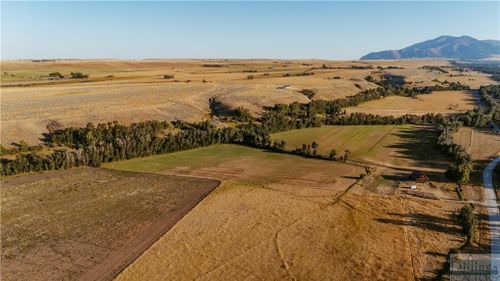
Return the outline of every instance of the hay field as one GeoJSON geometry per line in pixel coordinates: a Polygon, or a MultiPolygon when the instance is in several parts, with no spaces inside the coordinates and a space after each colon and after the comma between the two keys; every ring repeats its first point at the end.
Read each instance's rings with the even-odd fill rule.
{"type": "Polygon", "coordinates": [[[273,134],[272,140],[286,140],[286,149],[292,150],[296,148],[301,148],[303,144],[310,144],[314,141],[319,144],[318,153],[328,155],[332,149],[336,150],[338,156],[344,155],[345,150],[350,150],[349,159],[388,167],[421,170],[426,170],[430,172],[437,172],[446,170],[446,160],[435,147],[435,132],[430,128],[408,125],[363,125],[359,126],[327,126],[294,130],[273,134]]]}
{"type": "Polygon", "coordinates": [[[377,100],[366,102],[354,107],[350,107],[346,109],[346,113],[360,112],[370,114],[401,116],[407,114],[411,114],[422,115],[426,113],[434,113],[449,114],[465,112],[476,107],[476,100],[473,95],[473,94],[467,91],[439,91],[426,95],[420,95],[415,98],[396,96],[391,96],[377,100]]]}
{"type": "Polygon", "coordinates": [[[224,180],[241,180],[260,183],[301,184],[306,184],[327,188],[342,189],[353,183],[353,178],[357,178],[365,169],[360,167],[327,161],[317,161],[313,159],[305,159],[301,157],[282,154],[237,145],[223,144],[186,151],[177,152],[168,154],[103,164],[107,168],[131,171],[156,172],[170,174],[175,174],[213,178],[224,180]]]}
{"type": "Polygon", "coordinates": [[[2,280],[93,280],[110,279],[132,261],[162,235],[180,218],[201,199],[197,196],[205,195],[217,185],[217,181],[206,179],[117,171],[94,168],[75,168],[73,169],[2,178],[1,198],[2,260],[1,264],[2,280]]]}
{"type": "Polygon", "coordinates": [[[497,155],[500,151],[500,135],[493,132],[493,131],[485,129],[473,128],[464,127],[459,129],[459,131],[455,134],[454,139],[455,142],[463,146],[465,149],[471,156],[475,160],[489,160],[497,155]]]}
{"type": "MultiPolygon", "coordinates": [[[[358,176],[365,169],[352,165],[304,158],[231,145],[219,145],[195,150],[107,164],[116,169],[215,177],[224,180],[222,184],[122,273],[115,280],[327,280],[333,277],[343,280],[407,280],[413,277],[434,277],[444,264],[443,256],[452,248],[458,248],[464,241],[450,216],[459,207],[447,200],[427,200],[399,194],[397,187],[392,187],[391,195],[375,193],[366,189],[382,180],[378,172],[360,181],[358,176]]],[[[454,191],[445,190],[440,192],[444,199],[454,199],[454,191]]]]}
{"type": "MultiPolygon", "coordinates": [[[[311,99],[335,99],[356,94],[361,90],[378,87],[363,78],[381,72],[375,67],[400,66],[410,71],[431,77],[437,75],[419,67],[426,65],[443,65],[446,61],[382,61],[378,62],[306,60],[300,61],[267,60],[85,60],[57,60],[43,62],[21,61],[1,61],[1,145],[7,145],[24,140],[31,144],[37,144],[43,132],[47,132],[46,125],[52,121],[58,121],[63,127],[84,125],[88,122],[108,122],[116,120],[125,124],[150,119],[168,120],[183,119],[192,121],[210,118],[209,98],[216,97],[229,107],[245,106],[257,115],[266,106],[272,106],[277,103],[309,102],[309,98],[298,92],[306,87],[317,92],[311,99]],[[88,79],[72,79],[50,80],[48,74],[56,71],[67,76],[73,71],[91,75],[88,79]],[[375,69],[352,69],[352,66],[371,66],[375,69]],[[174,79],[162,79],[165,74],[174,75],[174,79]],[[313,71],[314,75],[295,76],[313,71]],[[247,79],[249,75],[254,79],[247,79]]],[[[459,77],[465,85],[470,78],[481,84],[488,84],[492,82],[468,77],[459,77]]],[[[485,77],[481,74],[469,72],[474,77],[485,77]]],[[[382,70],[388,73],[396,69],[382,70]]]]}

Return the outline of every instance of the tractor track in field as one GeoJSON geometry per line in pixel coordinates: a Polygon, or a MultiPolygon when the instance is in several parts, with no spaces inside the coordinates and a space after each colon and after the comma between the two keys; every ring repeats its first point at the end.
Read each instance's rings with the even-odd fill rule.
{"type": "MultiPolygon", "coordinates": [[[[121,247],[109,255],[105,261],[81,277],[79,280],[92,281],[97,280],[101,281],[113,279],[138,258],[157,241],[165,234],[192,209],[217,187],[222,183],[217,180],[210,179],[211,183],[200,190],[194,191],[176,205],[172,210],[165,214],[165,217],[153,223],[144,229],[136,236],[121,247]]],[[[182,176],[176,175],[180,177],[189,177],[187,176],[182,176]]]]}

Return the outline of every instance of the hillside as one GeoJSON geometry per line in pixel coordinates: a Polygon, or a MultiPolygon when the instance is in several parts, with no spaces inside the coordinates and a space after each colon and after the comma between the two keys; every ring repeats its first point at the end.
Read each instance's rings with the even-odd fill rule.
{"type": "Polygon", "coordinates": [[[463,36],[457,37],[444,35],[436,38],[415,44],[399,50],[389,50],[369,53],[361,58],[361,60],[399,59],[430,58],[459,59],[482,59],[494,56],[500,54],[500,42],[497,40],[478,40],[469,36],[463,36]]]}

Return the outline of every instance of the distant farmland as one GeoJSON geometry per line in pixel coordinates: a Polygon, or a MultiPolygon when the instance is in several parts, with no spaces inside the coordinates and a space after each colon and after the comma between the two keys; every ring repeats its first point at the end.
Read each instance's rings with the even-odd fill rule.
{"type": "MultiPolygon", "coordinates": [[[[39,143],[49,124],[56,123],[61,127],[84,126],[89,122],[110,122],[116,120],[124,124],[154,119],[197,121],[211,118],[210,98],[216,97],[224,105],[230,108],[246,107],[254,114],[259,114],[264,108],[278,103],[307,102],[317,99],[331,100],[353,95],[362,90],[376,88],[376,84],[366,81],[364,77],[387,72],[401,75],[411,82],[407,87],[441,84],[434,81],[457,81],[476,88],[491,83],[487,75],[471,71],[465,76],[449,68],[449,74],[431,72],[420,67],[424,65],[448,66],[448,61],[380,61],[376,62],[336,61],[227,60],[221,61],[193,60],[155,60],[133,61],[105,60],[57,60],[42,62],[20,61],[2,61],[1,122],[1,144],[5,146],[23,140],[31,144],[39,143]],[[71,72],[79,72],[90,77],[79,79],[69,78],[71,72]],[[64,78],[53,79],[48,75],[58,71],[64,78]],[[378,67],[383,68],[396,65],[405,69],[391,69],[380,71],[378,67]],[[299,92],[306,88],[315,94],[307,96],[299,92]],[[207,64],[225,65],[223,67],[203,67],[207,64]],[[246,79],[249,72],[255,79],[246,79]],[[165,75],[175,78],[164,79],[165,75]]],[[[414,113],[421,114],[427,107],[436,112],[457,112],[471,107],[473,103],[467,94],[440,94],[436,93],[414,100],[397,97],[388,97],[387,102],[377,101],[363,105],[358,109],[367,113],[394,114],[414,113]]]]}
{"type": "Polygon", "coordinates": [[[476,105],[474,96],[468,91],[439,91],[424,95],[420,95],[415,98],[396,96],[391,96],[381,99],[367,102],[354,107],[346,108],[347,113],[356,112],[360,112],[372,114],[400,116],[407,114],[411,114],[422,115],[426,113],[436,113],[447,114],[464,112],[473,109],[476,105]]]}

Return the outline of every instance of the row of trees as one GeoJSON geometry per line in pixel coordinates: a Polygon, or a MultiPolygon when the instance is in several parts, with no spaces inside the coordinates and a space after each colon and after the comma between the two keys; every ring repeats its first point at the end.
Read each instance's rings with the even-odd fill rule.
{"type": "Polygon", "coordinates": [[[444,154],[451,158],[453,162],[451,168],[447,171],[447,175],[457,181],[458,185],[468,184],[473,167],[473,165],[471,157],[465,150],[462,146],[453,142],[453,135],[457,132],[461,125],[461,123],[454,121],[448,121],[442,123],[437,126],[439,135],[438,134],[437,144],[444,154]]]}

